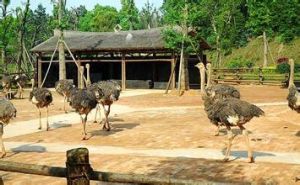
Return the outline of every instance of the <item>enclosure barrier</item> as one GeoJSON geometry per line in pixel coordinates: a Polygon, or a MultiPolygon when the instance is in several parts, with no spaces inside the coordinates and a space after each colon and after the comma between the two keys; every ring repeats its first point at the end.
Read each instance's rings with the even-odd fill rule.
{"type": "MultiPolygon", "coordinates": [[[[212,78],[213,81],[217,83],[225,83],[246,84],[258,84],[287,86],[289,75],[288,73],[282,74],[276,74],[275,69],[252,68],[240,68],[232,69],[224,68],[221,68],[217,69],[213,69],[212,78]]],[[[299,76],[295,76],[296,78],[299,76]]]]}
{"type": "Polygon", "coordinates": [[[67,160],[66,164],[67,168],[61,167],[56,167],[44,165],[28,164],[21,163],[17,162],[5,161],[0,160],[0,170],[5,171],[22,173],[46,176],[59,177],[67,177],[67,185],[89,185],[89,181],[92,180],[108,182],[117,183],[123,183],[146,184],[160,184],[187,185],[193,185],[216,184],[231,184],[229,183],[221,183],[209,181],[205,181],[183,180],[165,177],[153,177],[137,174],[124,174],[108,172],[93,171],[89,163],[89,159],[88,150],[85,148],[78,148],[67,151],[67,160]]]}

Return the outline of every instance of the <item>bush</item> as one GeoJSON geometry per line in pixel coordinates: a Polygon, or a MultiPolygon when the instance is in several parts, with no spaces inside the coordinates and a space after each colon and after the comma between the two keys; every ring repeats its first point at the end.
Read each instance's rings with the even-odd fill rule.
{"type": "Polygon", "coordinates": [[[226,66],[227,67],[232,69],[237,68],[251,68],[255,66],[253,65],[255,65],[253,61],[241,58],[236,58],[232,60],[227,63],[226,66]]]}
{"type": "MultiPolygon", "coordinates": [[[[280,73],[281,74],[285,73],[289,73],[290,69],[290,65],[287,63],[280,63],[282,64],[278,64],[276,68],[276,72],[280,73]]],[[[300,72],[300,64],[295,64],[295,71],[294,69],[295,73],[296,73],[300,72]]]]}

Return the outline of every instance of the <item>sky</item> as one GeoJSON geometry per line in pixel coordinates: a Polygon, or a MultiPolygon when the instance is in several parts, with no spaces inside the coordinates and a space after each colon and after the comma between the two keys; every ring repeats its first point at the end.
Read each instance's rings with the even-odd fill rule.
{"type": "MultiPolygon", "coordinates": [[[[67,0],[67,8],[76,7],[83,5],[89,10],[93,9],[93,8],[96,4],[105,5],[109,5],[114,7],[118,9],[118,11],[121,7],[121,5],[120,0],[67,0]]],[[[52,9],[51,0],[31,0],[30,4],[30,8],[34,10],[40,4],[42,4],[45,8],[46,6],[47,13],[51,13],[52,9]]],[[[11,4],[9,5],[9,9],[14,9],[19,6],[23,7],[25,4],[26,0],[11,0],[11,4]]],[[[138,9],[141,9],[143,6],[147,1],[147,0],[135,0],[135,3],[138,9]]],[[[156,7],[158,8],[162,5],[163,1],[164,0],[148,0],[151,3],[156,7]]]]}

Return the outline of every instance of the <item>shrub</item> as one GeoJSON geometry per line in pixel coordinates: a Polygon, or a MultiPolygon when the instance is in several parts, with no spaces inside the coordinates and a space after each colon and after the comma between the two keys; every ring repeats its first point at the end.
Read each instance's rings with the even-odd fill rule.
{"type": "Polygon", "coordinates": [[[250,68],[254,67],[255,63],[253,61],[241,58],[236,58],[230,61],[226,64],[226,67],[233,69],[234,68],[250,68]]]}

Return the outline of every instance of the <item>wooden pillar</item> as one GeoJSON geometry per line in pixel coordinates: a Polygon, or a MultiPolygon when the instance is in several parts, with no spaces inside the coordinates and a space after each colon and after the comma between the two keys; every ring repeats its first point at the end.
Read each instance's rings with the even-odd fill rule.
{"type": "Polygon", "coordinates": [[[176,87],[176,74],[175,70],[176,66],[175,56],[173,53],[171,61],[171,74],[172,72],[171,76],[172,74],[171,85],[171,89],[175,89],[176,87]]]}
{"type": "Polygon", "coordinates": [[[79,89],[81,86],[81,75],[80,70],[81,62],[79,61],[77,62],[79,67],[77,69],[77,85],[79,89]]]}
{"type": "Polygon", "coordinates": [[[89,185],[90,183],[89,179],[93,171],[89,163],[89,152],[87,148],[78,148],[76,149],[68,150],[67,153],[66,169],[67,183],[69,185],[89,185]]]}
{"type": "Polygon", "coordinates": [[[121,63],[122,67],[122,90],[126,90],[126,64],[125,55],[126,54],[122,53],[122,65],[121,63]]]}
{"type": "Polygon", "coordinates": [[[37,64],[38,65],[37,67],[38,69],[37,68],[38,72],[38,87],[41,87],[42,83],[42,59],[40,53],[38,57],[37,64]]]}

